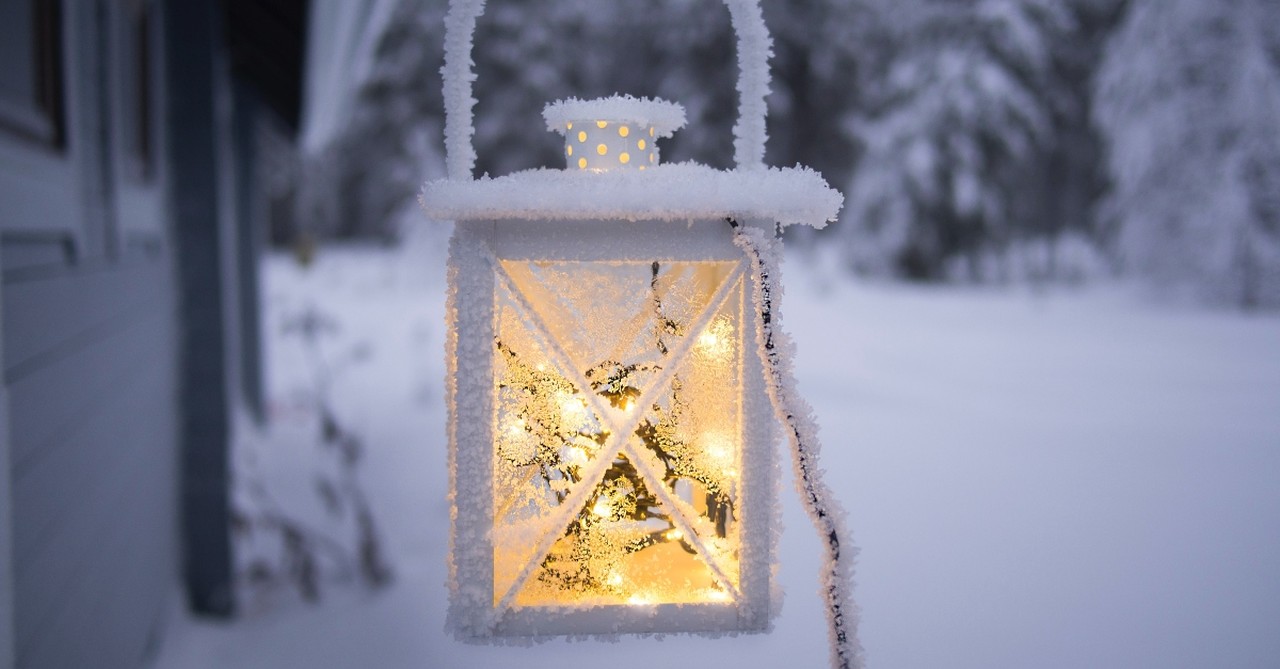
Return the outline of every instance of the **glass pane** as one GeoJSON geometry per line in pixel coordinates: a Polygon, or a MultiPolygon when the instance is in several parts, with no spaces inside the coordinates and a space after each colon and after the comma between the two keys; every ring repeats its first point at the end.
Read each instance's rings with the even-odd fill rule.
{"type": "Polygon", "coordinates": [[[706,603],[730,601],[737,588],[738,533],[736,516],[741,435],[741,337],[743,281],[739,262],[502,262],[506,280],[498,282],[495,351],[494,540],[495,604],[515,588],[514,605],[706,603]]]}

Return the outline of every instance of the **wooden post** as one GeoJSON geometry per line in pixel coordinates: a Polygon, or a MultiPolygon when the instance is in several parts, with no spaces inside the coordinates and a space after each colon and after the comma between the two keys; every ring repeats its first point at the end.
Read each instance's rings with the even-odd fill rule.
{"type": "Polygon", "coordinates": [[[227,344],[224,322],[223,250],[219,228],[218,169],[217,133],[215,68],[221,18],[217,4],[209,0],[171,0],[164,9],[167,58],[166,79],[167,152],[171,170],[170,201],[175,222],[175,260],[179,279],[181,456],[180,494],[183,581],[193,612],[228,617],[234,610],[228,499],[228,444],[230,436],[227,344]]]}

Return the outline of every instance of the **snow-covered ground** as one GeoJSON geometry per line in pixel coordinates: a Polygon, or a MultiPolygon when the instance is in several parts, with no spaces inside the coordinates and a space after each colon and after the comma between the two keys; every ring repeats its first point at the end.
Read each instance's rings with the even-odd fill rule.
{"type": "MultiPolygon", "coordinates": [[[[822,423],[828,482],[850,511],[849,523],[860,548],[855,595],[862,609],[861,637],[871,668],[1273,667],[1280,656],[1280,318],[1146,303],[1116,288],[1056,289],[1045,294],[961,288],[921,289],[826,280],[798,255],[786,267],[785,325],[798,342],[800,386],[822,423]]],[[[369,452],[361,474],[383,532],[397,578],[389,588],[372,593],[350,584],[326,584],[320,604],[307,605],[285,589],[245,603],[243,616],[229,624],[196,621],[175,610],[155,666],[162,669],[369,667],[646,667],[659,663],[696,667],[823,667],[828,657],[818,586],[819,544],[789,485],[782,490],[785,522],[779,577],[788,597],[772,634],[715,639],[681,637],[568,642],[558,639],[528,647],[468,646],[443,634],[448,523],[443,416],[443,256],[441,236],[427,234],[400,249],[325,249],[307,272],[282,255],[267,259],[265,292],[272,426],[266,437],[243,437],[259,454],[252,466],[296,513],[319,518],[311,482],[316,460],[301,396],[310,372],[295,339],[281,334],[282,321],[309,302],[333,314],[341,326],[330,351],[364,351],[341,372],[333,400],[344,420],[364,435],[369,452]]]]}

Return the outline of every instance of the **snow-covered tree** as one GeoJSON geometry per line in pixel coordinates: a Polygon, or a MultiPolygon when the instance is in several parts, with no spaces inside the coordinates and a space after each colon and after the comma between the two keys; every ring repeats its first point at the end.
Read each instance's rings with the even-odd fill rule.
{"type": "Polygon", "coordinates": [[[1123,25],[1111,42],[1098,81],[1097,121],[1111,139],[1109,163],[1116,187],[1107,207],[1118,225],[1117,246],[1129,268],[1158,284],[1175,289],[1190,289],[1207,298],[1246,306],[1280,306],[1280,4],[1270,0],[1135,0],[1123,25]]]}
{"type": "MultiPolygon", "coordinates": [[[[1069,30],[1053,32],[1048,63],[1040,78],[1041,97],[1049,111],[1052,131],[1048,141],[1038,147],[1034,158],[1014,184],[1014,223],[1023,248],[1033,252],[1021,256],[1020,274],[1033,280],[1071,280],[1078,267],[1071,267],[1071,249],[1087,251],[1095,260],[1101,260],[1102,230],[1097,217],[1097,204],[1108,189],[1105,165],[1105,139],[1092,120],[1093,82],[1106,43],[1122,15],[1126,0],[1062,0],[1070,17],[1069,30]]],[[[1093,270],[1104,269],[1100,262],[1093,270]]]]}
{"type": "Polygon", "coordinates": [[[970,2],[885,5],[880,10],[896,48],[881,68],[866,79],[870,101],[866,113],[852,125],[865,150],[847,190],[847,204],[836,234],[849,262],[859,271],[924,279],[944,278],[948,265],[963,257],[971,279],[986,279],[983,258],[1001,255],[1012,242],[1033,237],[1052,239],[1070,225],[1088,227],[1092,202],[1099,187],[1091,177],[1097,142],[1088,129],[1089,56],[1115,0],[975,0],[970,2]]]}
{"type": "Polygon", "coordinates": [[[772,93],[769,98],[769,137],[766,160],[773,165],[788,166],[800,163],[818,170],[832,184],[846,184],[858,159],[857,145],[845,128],[846,122],[856,114],[862,100],[860,80],[879,55],[889,48],[887,34],[879,29],[875,0],[763,0],[762,5],[774,42],[772,93]]]}

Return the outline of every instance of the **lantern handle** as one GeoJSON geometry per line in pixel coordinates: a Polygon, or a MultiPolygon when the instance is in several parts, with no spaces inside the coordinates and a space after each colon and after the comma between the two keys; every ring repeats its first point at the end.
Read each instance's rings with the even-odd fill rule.
{"type": "MultiPolygon", "coordinates": [[[[738,118],[734,128],[734,159],[736,168],[742,170],[763,169],[766,134],[766,99],[770,86],[769,59],[772,54],[772,44],[758,0],[723,0],[730,13],[731,21],[737,37],[737,58],[739,69],[737,88],[739,96],[738,118]]],[[[442,69],[445,107],[445,143],[447,156],[448,178],[452,180],[471,180],[477,154],[473,142],[475,131],[473,108],[476,103],[472,83],[476,77],[472,69],[472,56],[476,21],[485,9],[485,0],[451,0],[445,26],[445,63],[442,69]]]]}

